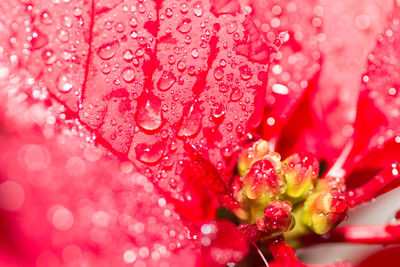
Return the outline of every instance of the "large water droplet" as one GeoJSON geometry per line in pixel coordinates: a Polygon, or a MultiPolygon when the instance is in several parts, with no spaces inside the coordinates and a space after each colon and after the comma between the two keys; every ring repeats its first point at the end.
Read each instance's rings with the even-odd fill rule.
{"type": "Polygon", "coordinates": [[[118,49],[119,45],[118,41],[114,41],[103,45],[99,47],[97,53],[99,57],[105,60],[111,59],[116,53],[117,49],[118,49]]]}
{"type": "Polygon", "coordinates": [[[193,48],[191,52],[192,57],[194,58],[198,58],[199,54],[198,50],[195,48],[193,48]]]}
{"type": "Polygon", "coordinates": [[[195,16],[200,17],[201,17],[203,13],[203,9],[202,4],[201,2],[196,2],[194,5],[194,12],[195,16]]]}
{"type": "Polygon", "coordinates": [[[190,107],[187,114],[184,111],[185,116],[183,119],[183,121],[178,133],[178,136],[183,137],[194,137],[199,131],[201,126],[202,116],[202,115],[199,102],[194,102],[190,107]]]}
{"type": "Polygon", "coordinates": [[[165,14],[167,18],[171,18],[173,14],[173,12],[171,8],[167,8],[165,11],[165,14]]]}
{"type": "Polygon", "coordinates": [[[153,164],[159,161],[163,155],[166,145],[161,141],[152,145],[144,144],[146,143],[140,144],[138,144],[135,148],[135,150],[138,160],[144,163],[149,164],[153,164]]]}
{"type": "Polygon", "coordinates": [[[186,18],[182,20],[181,23],[177,26],[177,30],[182,33],[188,33],[191,29],[192,28],[191,24],[191,20],[190,18],[186,18]]]}
{"type": "Polygon", "coordinates": [[[180,10],[182,14],[186,14],[188,12],[189,8],[188,4],[186,3],[182,3],[180,6],[180,10]]]}
{"type": "Polygon", "coordinates": [[[239,90],[241,89],[236,88],[234,89],[233,90],[230,97],[231,101],[236,101],[240,100],[243,96],[243,93],[239,90]]]}
{"type": "Polygon", "coordinates": [[[226,32],[229,34],[231,34],[235,32],[238,28],[238,24],[235,22],[230,22],[232,23],[228,23],[226,27],[226,32]]]}
{"type": "Polygon", "coordinates": [[[124,51],[123,56],[124,60],[128,62],[132,60],[134,56],[132,50],[128,49],[124,51]]]}
{"type": "Polygon", "coordinates": [[[213,119],[216,123],[221,123],[223,120],[225,116],[225,109],[223,105],[219,103],[214,103],[211,108],[211,115],[213,119]]]}
{"type": "Polygon", "coordinates": [[[138,125],[142,130],[149,131],[156,131],[160,129],[162,125],[163,120],[162,119],[161,104],[161,100],[152,93],[146,89],[137,100],[137,110],[135,114],[135,120],[138,125]]]}
{"type": "Polygon", "coordinates": [[[244,65],[246,66],[241,66],[239,69],[241,78],[244,80],[250,80],[253,75],[251,70],[248,65],[244,65]]]}
{"type": "Polygon", "coordinates": [[[175,76],[170,72],[164,71],[162,75],[157,83],[157,86],[160,91],[166,91],[170,89],[175,82],[176,80],[175,76]]]}
{"type": "Polygon", "coordinates": [[[220,67],[216,67],[218,68],[215,68],[214,72],[214,76],[216,80],[221,80],[224,76],[224,70],[220,67]]]}
{"type": "Polygon", "coordinates": [[[122,79],[126,82],[130,83],[130,82],[134,81],[135,77],[135,73],[134,70],[130,67],[126,67],[122,72],[121,77],[122,75],[122,79]]]}
{"type": "Polygon", "coordinates": [[[182,61],[178,61],[177,65],[177,69],[182,72],[183,71],[185,70],[186,66],[186,64],[182,61]]]}

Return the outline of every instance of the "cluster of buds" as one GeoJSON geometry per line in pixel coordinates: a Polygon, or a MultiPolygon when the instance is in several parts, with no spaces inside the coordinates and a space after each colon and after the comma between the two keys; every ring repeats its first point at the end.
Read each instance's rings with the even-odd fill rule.
{"type": "Polygon", "coordinates": [[[279,154],[271,151],[268,142],[264,140],[259,140],[243,150],[239,157],[238,168],[241,183],[241,187],[236,196],[237,200],[241,203],[247,216],[239,216],[245,224],[241,225],[241,230],[255,236],[268,238],[291,231],[295,232],[297,227],[302,232],[310,230],[318,234],[324,234],[343,219],[347,210],[347,205],[341,184],[332,182],[334,180],[326,178],[318,179],[319,163],[313,156],[307,153],[296,153],[282,161],[279,154]]]}

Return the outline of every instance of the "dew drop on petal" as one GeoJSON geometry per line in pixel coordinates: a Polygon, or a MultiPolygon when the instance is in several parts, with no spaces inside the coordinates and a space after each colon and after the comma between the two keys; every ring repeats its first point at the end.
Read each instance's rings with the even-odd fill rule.
{"type": "Polygon", "coordinates": [[[214,76],[216,80],[221,80],[224,76],[224,70],[220,67],[216,67],[218,68],[215,68],[214,72],[214,76]]]}
{"type": "Polygon", "coordinates": [[[134,56],[132,50],[128,49],[124,51],[123,57],[125,61],[130,62],[133,58],[134,56]]]}
{"type": "Polygon", "coordinates": [[[233,89],[230,97],[231,101],[232,101],[234,102],[239,100],[243,97],[243,93],[239,90],[241,89],[236,88],[234,89],[233,89]]]}
{"type": "Polygon", "coordinates": [[[121,74],[122,78],[125,82],[129,83],[133,81],[134,81],[135,77],[135,73],[133,69],[130,67],[126,67],[122,72],[121,74]]]}
{"type": "Polygon", "coordinates": [[[191,20],[192,19],[186,18],[185,19],[184,18],[178,26],[177,25],[177,30],[182,33],[187,33],[192,29],[191,20]]]}
{"type": "Polygon", "coordinates": [[[165,11],[165,14],[167,18],[171,18],[173,14],[173,12],[171,8],[167,8],[165,11]]]}
{"type": "Polygon", "coordinates": [[[103,45],[99,47],[97,53],[99,57],[105,60],[111,59],[116,53],[117,50],[119,46],[119,42],[115,41],[114,42],[108,43],[103,45]]]}
{"type": "Polygon", "coordinates": [[[163,155],[165,147],[164,143],[160,141],[152,145],[144,144],[138,144],[135,148],[135,150],[138,160],[144,163],[151,164],[153,164],[159,161],[163,155]]]}
{"type": "Polygon", "coordinates": [[[201,17],[203,13],[203,9],[202,4],[201,2],[196,2],[194,5],[194,9],[193,9],[195,16],[200,17],[201,17]]]}
{"type": "Polygon", "coordinates": [[[193,58],[198,58],[199,54],[198,50],[195,48],[193,48],[191,54],[193,58]]]}
{"type": "Polygon", "coordinates": [[[135,114],[135,120],[139,127],[146,131],[156,131],[160,129],[162,125],[161,102],[161,100],[152,93],[146,89],[138,99],[138,103],[137,110],[135,114]]]}
{"type": "Polygon", "coordinates": [[[184,119],[178,133],[178,136],[194,137],[199,131],[201,126],[202,118],[202,114],[200,110],[199,104],[196,102],[190,106],[189,112],[187,114],[184,118],[184,119]]]}
{"type": "Polygon", "coordinates": [[[238,24],[236,22],[233,22],[229,23],[226,27],[226,32],[229,34],[231,34],[235,32],[238,28],[238,24]]]}
{"type": "Polygon", "coordinates": [[[176,80],[175,76],[170,72],[166,72],[165,70],[157,83],[157,86],[160,91],[166,91],[170,89],[175,82],[176,80]]]}

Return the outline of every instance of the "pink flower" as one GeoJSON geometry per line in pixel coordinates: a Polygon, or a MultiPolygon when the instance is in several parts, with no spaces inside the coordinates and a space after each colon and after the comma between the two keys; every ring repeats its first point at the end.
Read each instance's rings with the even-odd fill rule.
{"type": "MultiPolygon", "coordinates": [[[[230,1],[226,0],[194,1],[179,0],[99,1],[75,0],[63,1],[21,0],[0,3],[0,68],[2,129],[0,139],[2,155],[0,178],[1,239],[0,262],[8,266],[213,266],[245,262],[256,265],[265,257],[273,266],[303,266],[287,242],[295,246],[332,242],[399,244],[399,224],[364,226],[340,226],[349,208],[353,208],[397,187],[399,183],[398,88],[400,83],[397,68],[400,52],[398,7],[389,15],[382,35],[378,35],[376,48],[367,56],[368,62],[364,75],[351,71],[362,82],[347,89],[352,94],[338,99],[337,94],[349,80],[346,72],[336,76],[346,78],[333,90],[328,77],[333,65],[339,63],[331,54],[341,45],[327,39],[334,30],[322,27],[324,17],[332,23],[328,3],[317,4],[313,1],[230,1]]],[[[369,5],[368,15],[356,16],[356,26],[362,31],[367,31],[378,7],[369,5]]],[[[366,39],[375,38],[376,29],[370,30],[366,39]]]]}

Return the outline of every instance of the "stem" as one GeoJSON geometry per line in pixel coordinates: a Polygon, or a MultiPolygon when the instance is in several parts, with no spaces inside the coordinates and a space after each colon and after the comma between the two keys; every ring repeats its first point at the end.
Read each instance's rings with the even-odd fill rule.
{"type": "Polygon", "coordinates": [[[267,240],[266,243],[276,262],[283,267],[283,266],[288,267],[302,267],[307,266],[301,263],[302,262],[296,258],[295,252],[293,248],[286,244],[282,237],[272,240],[267,240]]]}
{"type": "Polygon", "coordinates": [[[347,192],[347,197],[349,207],[354,207],[362,203],[369,201],[374,198],[388,191],[392,190],[398,186],[400,181],[400,173],[398,163],[394,163],[390,165],[392,166],[386,168],[373,178],[365,184],[353,190],[347,192]]]}

